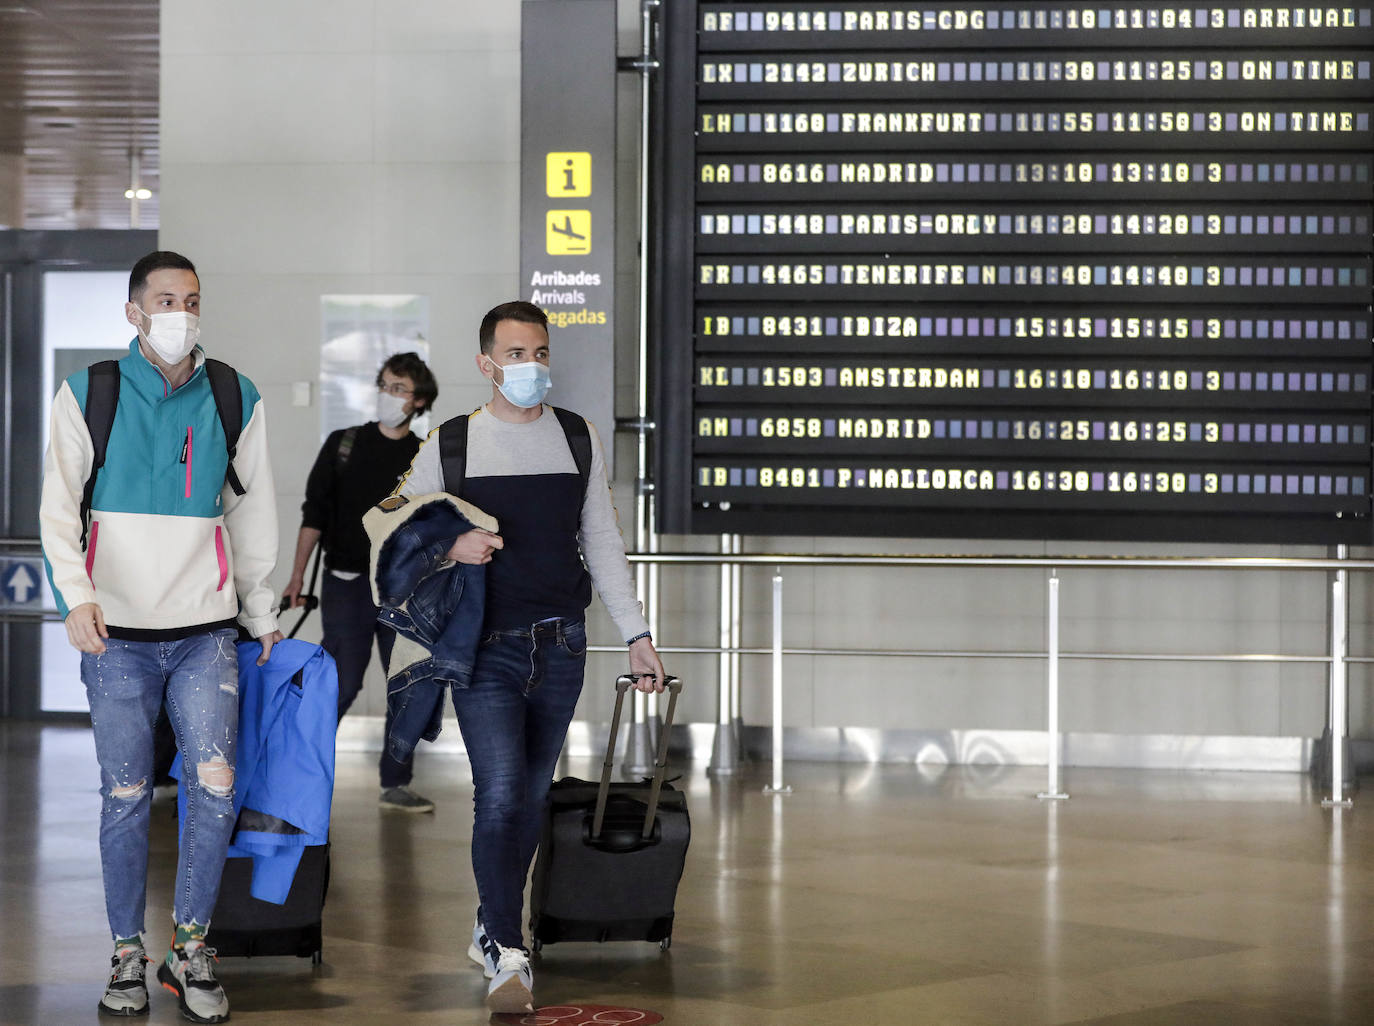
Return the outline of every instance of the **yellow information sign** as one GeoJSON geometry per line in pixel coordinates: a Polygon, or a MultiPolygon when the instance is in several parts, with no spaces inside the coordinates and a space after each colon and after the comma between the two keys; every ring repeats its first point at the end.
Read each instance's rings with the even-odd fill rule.
{"type": "Polygon", "coordinates": [[[551,197],[577,198],[592,195],[592,155],[588,152],[573,152],[562,151],[546,153],[546,194],[551,197]]]}
{"type": "Polygon", "coordinates": [[[584,209],[552,209],[546,213],[546,252],[551,255],[587,254],[591,252],[591,211],[584,209]]]}

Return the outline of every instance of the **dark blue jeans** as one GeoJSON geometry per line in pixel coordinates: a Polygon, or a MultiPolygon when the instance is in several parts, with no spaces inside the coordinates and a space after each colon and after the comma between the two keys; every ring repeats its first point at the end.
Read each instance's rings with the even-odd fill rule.
{"type": "MultiPolygon", "coordinates": [[[[373,604],[368,576],[364,574],[353,580],[343,580],[331,572],[324,575],[320,605],[323,631],[321,646],[335,659],[339,684],[338,715],[340,721],[361,690],[375,636],[383,667],[388,663],[395,636],[394,632],[378,623],[378,607],[373,604]]],[[[384,788],[408,785],[413,775],[413,760],[398,762],[390,756],[385,741],[391,731],[391,717],[388,710],[379,765],[380,785],[384,788]]]]}
{"type": "Polygon", "coordinates": [[[544,801],[583,685],[586,644],[583,622],[552,618],[522,629],[486,632],[479,648],[471,687],[451,690],[474,781],[474,816],[472,858],[483,922],[490,937],[504,947],[522,947],[523,890],[538,841],[544,801]]]}
{"type": "Polygon", "coordinates": [[[234,630],[218,630],[168,642],[107,639],[105,654],[81,654],[81,678],[87,690],[101,782],[100,849],[108,919],[114,938],[131,937],[144,931],[149,827],[154,765],[154,724],[165,701],[183,761],[182,785],[187,793],[186,814],[181,833],[172,913],[179,924],[209,924],[216,902],[226,852],[233,826],[234,772],[238,731],[238,670],[234,630]]]}

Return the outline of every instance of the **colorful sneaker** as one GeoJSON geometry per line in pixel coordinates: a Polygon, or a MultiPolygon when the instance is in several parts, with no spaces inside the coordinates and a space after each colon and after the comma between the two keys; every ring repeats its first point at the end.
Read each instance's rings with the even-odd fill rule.
{"type": "Polygon", "coordinates": [[[495,974],[490,983],[486,1003],[487,1007],[494,1013],[513,1013],[532,1012],[532,977],[528,953],[521,947],[502,947],[492,942],[492,946],[496,954],[495,974]]]}
{"type": "Polygon", "coordinates": [[[159,966],[157,975],[164,988],[177,995],[183,1017],[195,1023],[220,1023],[229,1020],[229,1005],[223,990],[216,980],[210,963],[215,953],[202,942],[190,942],[183,949],[172,948],[159,966]]]}
{"type": "Polygon", "coordinates": [[[147,1014],[149,1010],[144,968],[149,961],[142,946],[127,945],[117,949],[111,959],[111,972],[109,981],[98,1007],[101,1013],[123,1016],[135,1016],[147,1014]]]}
{"type": "Polygon", "coordinates": [[[384,808],[413,813],[426,813],[433,812],[435,808],[434,802],[419,795],[406,786],[383,788],[380,793],[379,804],[384,808]]]}
{"type": "Polygon", "coordinates": [[[473,930],[473,939],[467,951],[468,957],[473,961],[483,967],[485,978],[490,979],[496,975],[495,944],[488,936],[480,918],[476,918],[473,930]]]}

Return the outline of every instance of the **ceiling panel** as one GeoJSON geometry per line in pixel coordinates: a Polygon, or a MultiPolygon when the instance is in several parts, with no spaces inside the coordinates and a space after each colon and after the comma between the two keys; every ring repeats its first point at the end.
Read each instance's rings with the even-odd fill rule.
{"type": "MultiPolygon", "coordinates": [[[[131,154],[138,154],[141,184],[153,191],[152,199],[140,202],[139,228],[158,226],[158,127],[159,3],[155,0],[0,0],[0,189],[17,166],[22,183],[22,224],[11,225],[30,229],[130,227],[130,202],[123,196],[131,181],[131,154]]],[[[0,221],[10,205],[0,196],[0,221]]]]}

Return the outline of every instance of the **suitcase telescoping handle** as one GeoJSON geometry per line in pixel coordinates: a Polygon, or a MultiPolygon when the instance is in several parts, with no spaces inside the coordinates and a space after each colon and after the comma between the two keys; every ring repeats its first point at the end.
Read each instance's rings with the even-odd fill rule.
{"type": "MultiPolygon", "coordinates": [[[[681,681],[675,676],[665,674],[664,683],[670,697],[660,734],[655,766],[642,834],[643,840],[651,838],[660,790],[666,774],[670,730],[672,725],[676,702],[682,686],[681,681]]],[[[619,729],[624,698],[627,692],[637,679],[637,675],[627,674],[619,677],[616,682],[616,699],[597,797],[591,835],[592,840],[600,839],[609,790],[613,765],[613,753],[619,729]]]]}

